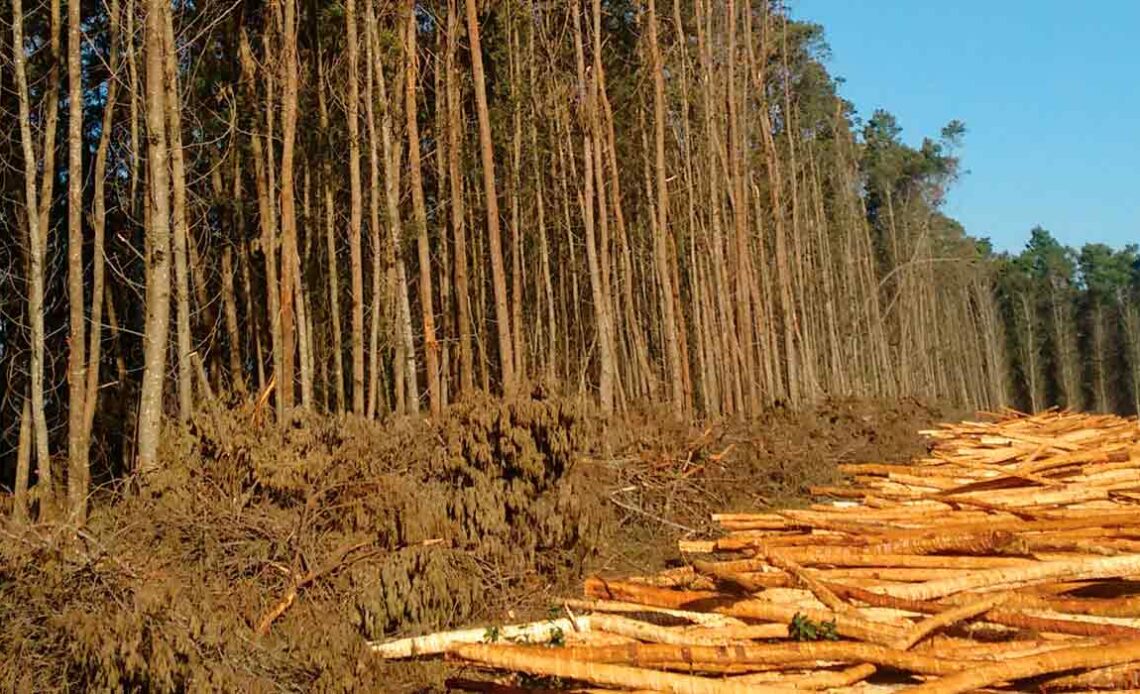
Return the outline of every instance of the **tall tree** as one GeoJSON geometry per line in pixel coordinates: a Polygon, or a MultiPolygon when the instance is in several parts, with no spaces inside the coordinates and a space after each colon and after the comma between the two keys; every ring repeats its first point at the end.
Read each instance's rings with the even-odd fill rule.
{"type": "Polygon", "coordinates": [[[46,253],[46,231],[41,220],[36,164],[37,159],[33,142],[31,110],[27,75],[22,0],[12,0],[12,45],[15,80],[18,93],[21,146],[24,163],[24,202],[28,236],[28,313],[31,333],[30,364],[30,401],[33,420],[32,433],[36,455],[38,479],[37,484],[41,516],[50,517],[54,510],[53,483],[45,409],[44,386],[45,329],[44,318],[44,257],[46,253]]]}
{"type": "Polygon", "coordinates": [[[353,385],[353,412],[363,415],[365,411],[364,333],[363,320],[364,303],[363,266],[361,243],[362,213],[362,193],[359,154],[359,47],[355,0],[346,0],[345,7],[346,37],[346,47],[348,58],[348,90],[346,107],[348,119],[350,212],[349,234],[352,305],[351,325],[352,331],[351,341],[353,385]]]}
{"type": "Polygon", "coordinates": [[[164,15],[166,8],[163,0],[147,0],[144,37],[146,58],[146,114],[148,178],[147,182],[149,218],[147,226],[146,271],[147,298],[144,343],[145,362],[141,386],[137,433],[137,469],[144,474],[156,472],[159,463],[157,454],[161,425],[163,384],[165,371],[170,309],[170,201],[167,142],[165,128],[165,110],[166,92],[164,83],[165,39],[164,15]]]}
{"type": "Polygon", "coordinates": [[[173,210],[173,255],[175,274],[177,369],[179,419],[185,423],[193,413],[192,362],[193,343],[191,334],[190,269],[188,260],[190,236],[186,174],[182,143],[181,100],[178,73],[177,47],[175,41],[172,7],[166,5],[163,15],[163,24],[165,93],[164,102],[170,161],[173,210]]]}
{"type": "Polygon", "coordinates": [[[417,100],[416,93],[419,72],[416,41],[417,21],[415,10],[415,0],[406,0],[404,9],[405,99],[405,110],[408,144],[408,151],[414,223],[416,233],[419,267],[419,282],[421,311],[424,335],[424,345],[426,376],[432,416],[438,415],[442,407],[439,364],[439,344],[436,337],[431,259],[427,225],[427,215],[423,187],[417,100]]]}
{"type": "Polygon", "coordinates": [[[294,166],[298,92],[297,55],[296,0],[280,0],[283,6],[281,59],[282,103],[282,141],[280,210],[282,242],[281,246],[280,301],[282,346],[282,372],[279,377],[278,392],[286,408],[292,407],[294,399],[294,359],[296,352],[294,330],[297,311],[294,305],[294,288],[300,265],[298,256],[294,166]]]}
{"type": "Polygon", "coordinates": [[[504,393],[511,394],[515,388],[514,360],[509,308],[502,248],[491,123],[488,109],[482,46],[480,41],[478,13],[475,0],[466,0],[466,17],[469,36],[474,90],[478,123],[488,237],[495,311],[496,328],[498,340],[501,382],[504,393]]]}
{"type": "Polygon", "coordinates": [[[447,39],[445,71],[447,115],[448,178],[451,207],[450,213],[454,247],[454,270],[459,347],[460,393],[468,396],[474,388],[474,361],[471,344],[471,317],[466,236],[464,221],[465,214],[463,180],[460,165],[462,152],[460,86],[455,63],[457,50],[459,25],[455,0],[448,0],[447,39]]]}
{"type": "Polygon", "coordinates": [[[69,514],[73,520],[81,522],[86,515],[86,500],[89,486],[88,445],[85,423],[87,388],[86,336],[83,248],[84,243],[83,208],[83,73],[80,60],[82,23],[80,2],[68,2],[68,24],[67,57],[69,92],[68,138],[68,276],[69,314],[69,361],[68,365],[69,407],[68,439],[69,443],[68,482],[68,498],[69,514]]]}
{"type": "Polygon", "coordinates": [[[668,258],[667,239],[669,232],[669,202],[665,148],[666,117],[664,91],[664,66],[659,45],[657,16],[655,0],[648,0],[648,42],[653,65],[654,143],[657,225],[654,237],[654,255],[658,279],[661,289],[662,322],[666,352],[667,371],[669,375],[672,411],[675,416],[682,416],[686,407],[682,376],[682,370],[677,333],[678,328],[672,282],[672,274],[668,258]]]}

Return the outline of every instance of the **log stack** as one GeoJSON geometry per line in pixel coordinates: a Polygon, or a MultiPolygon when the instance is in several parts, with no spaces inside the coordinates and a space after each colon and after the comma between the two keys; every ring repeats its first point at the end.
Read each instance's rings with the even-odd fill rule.
{"type": "MultiPolygon", "coordinates": [[[[439,655],[495,669],[582,683],[576,691],[658,691],[669,692],[908,691],[945,694],[972,691],[1079,691],[1140,689],[1140,427],[1136,419],[1053,411],[1032,416],[1010,412],[921,432],[932,442],[929,455],[908,465],[844,465],[850,485],[812,489],[814,495],[832,499],[803,509],[714,515],[724,532],[718,539],[680,541],[684,566],[646,577],[586,580],[584,599],[565,600],[559,620],[494,630],[474,630],[373,645],[382,657],[439,655]]],[[[496,683],[457,681],[452,686],[479,691],[528,692],[517,680],[496,683]]]]}

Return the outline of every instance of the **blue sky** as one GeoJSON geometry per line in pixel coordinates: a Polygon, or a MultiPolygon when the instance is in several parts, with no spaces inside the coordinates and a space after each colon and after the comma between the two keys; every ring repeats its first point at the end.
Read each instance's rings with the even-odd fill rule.
{"type": "Polygon", "coordinates": [[[1037,223],[1053,232],[1065,244],[1100,242],[1116,246],[1140,242],[1140,46],[1140,0],[1100,0],[1084,3],[1061,0],[959,0],[950,3],[921,0],[791,0],[793,17],[823,24],[832,53],[829,68],[833,75],[847,79],[840,93],[855,104],[861,117],[880,107],[897,115],[906,142],[916,144],[954,118],[965,121],[968,131],[960,154],[967,172],[948,199],[946,212],[961,221],[972,235],[990,237],[999,250],[1020,250],[1037,223]]]}

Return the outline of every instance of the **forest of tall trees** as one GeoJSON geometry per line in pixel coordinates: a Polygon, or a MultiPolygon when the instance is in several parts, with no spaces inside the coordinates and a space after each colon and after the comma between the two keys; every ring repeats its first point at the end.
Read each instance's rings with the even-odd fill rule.
{"type": "Polygon", "coordinates": [[[780,0],[7,0],[0,7],[0,482],[15,494],[16,513],[57,508],[81,519],[91,487],[127,472],[155,470],[163,421],[189,421],[203,403],[267,397],[280,421],[294,408],[375,418],[390,413],[432,415],[474,390],[509,395],[534,383],[591,400],[606,414],[659,403],[679,418],[747,417],[773,405],[802,406],[827,396],[918,397],[974,408],[1061,406],[1127,412],[1140,410],[1140,265],[1135,247],[1067,249],[1039,228],[1020,255],[998,254],[942,212],[944,195],[960,173],[956,152],[966,128],[955,121],[916,148],[903,143],[899,123],[883,110],[861,121],[826,70],[823,27],[793,20],[780,0]]]}

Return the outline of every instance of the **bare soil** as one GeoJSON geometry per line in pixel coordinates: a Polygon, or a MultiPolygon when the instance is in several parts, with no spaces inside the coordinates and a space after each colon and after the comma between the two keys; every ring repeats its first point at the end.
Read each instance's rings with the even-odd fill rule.
{"type": "Polygon", "coordinates": [[[543,613],[556,595],[576,594],[584,574],[648,572],[673,561],[677,538],[709,532],[709,512],[802,504],[809,486],[834,481],[839,462],[903,462],[923,451],[916,430],[954,414],[916,402],[829,401],[806,413],[775,409],[752,421],[710,425],[673,423],[663,412],[646,411],[609,423],[572,402],[538,395],[509,402],[480,399],[450,408],[438,421],[391,419],[382,422],[298,415],[284,427],[273,426],[252,406],[206,413],[187,428],[170,427],[164,435],[162,474],[106,491],[95,504],[88,527],[79,534],[51,525],[22,526],[0,519],[0,689],[7,691],[442,691],[444,664],[384,663],[370,656],[366,641],[476,623],[509,622],[543,613]]]}

